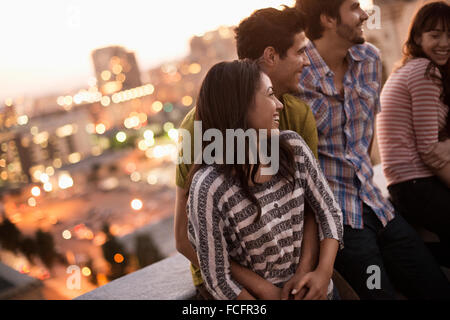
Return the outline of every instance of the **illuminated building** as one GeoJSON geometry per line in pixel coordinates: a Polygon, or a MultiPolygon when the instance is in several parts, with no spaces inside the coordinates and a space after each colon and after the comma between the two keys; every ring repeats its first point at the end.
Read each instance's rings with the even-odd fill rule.
{"type": "Polygon", "coordinates": [[[118,46],[112,46],[94,50],[92,53],[92,57],[95,70],[95,74],[97,79],[97,85],[100,91],[104,95],[111,95],[117,92],[142,86],[140,75],[140,71],[136,61],[135,54],[126,50],[125,48],[118,46]]]}
{"type": "Polygon", "coordinates": [[[25,125],[17,127],[7,132],[0,133],[0,185],[11,184],[17,184],[40,181],[40,176],[44,173],[51,176],[58,169],[65,165],[74,164],[91,155],[92,145],[89,135],[85,130],[85,126],[89,121],[89,115],[86,109],[77,109],[70,112],[59,112],[33,118],[25,125]]]}

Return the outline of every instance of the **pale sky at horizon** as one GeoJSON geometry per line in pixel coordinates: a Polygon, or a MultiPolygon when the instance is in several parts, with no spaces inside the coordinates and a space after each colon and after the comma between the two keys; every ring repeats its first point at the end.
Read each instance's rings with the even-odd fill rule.
{"type": "Polygon", "coordinates": [[[0,3],[0,28],[1,32],[0,69],[0,102],[9,97],[14,98],[23,95],[29,97],[64,91],[87,84],[88,78],[94,76],[90,53],[93,49],[110,45],[121,45],[135,52],[141,70],[145,70],[160,63],[183,57],[188,53],[189,39],[194,35],[217,29],[220,25],[230,26],[236,24],[257,9],[272,6],[276,7],[282,4],[292,5],[296,2],[292,0],[191,0],[187,1],[179,0],[155,1],[129,0],[125,2],[117,0],[37,0],[14,0],[0,3]]]}

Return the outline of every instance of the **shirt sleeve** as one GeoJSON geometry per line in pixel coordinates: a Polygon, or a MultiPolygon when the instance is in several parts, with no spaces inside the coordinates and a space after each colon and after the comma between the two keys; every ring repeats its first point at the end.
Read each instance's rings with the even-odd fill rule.
{"type": "Polygon", "coordinates": [[[433,80],[425,75],[429,62],[427,59],[421,59],[414,63],[418,64],[412,68],[407,81],[407,87],[410,92],[413,124],[413,128],[418,152],[422,156],[430,152],[433,145],[439,141],[439,110],[441,90],[440,86],[433,80]]]}
{"type": "Polygon", "coordinates": [[[340,208],[316,159],[302,138],[292,131],[289,138],[289,141],[294,150],[296,161],[298,165],[306,199],[315,213],[316,221],[318,225],[320,241],[328,238],[337,240],[341,249],[343,248],[343,216],[340,208]]]}
{"type": "Polygon", "coordinates": [[[212,179],[206,175],[209,173],[199,172],[194,178],[191,187],[187,208],[189,220],[189,232],[188,236],[197,254],[203,279],[209,292],[218,300],[235,300],[241,292],[243,287],[231,277],[231,262],[228,250],[228,245],[224,236],[226,225],[224,216],[214,204],[214,182],[210,183],[212,179]]]}
{"type": "MultiPolygon", "coordinates": [[[[186,181],[193,161],[193,129],[195,117],[195,108],[193,108],[185,117],[180,125],[179,129],[183,129],[188,131],[191,135],[191,163],[184,163],[182,160],[176,167],[176,185],[181,188],[185,188],[186,181]]],[[[183,160],[183,148],[179,148],[180,150],[178,156],[183,160]]],[[[181,138],[181,134],[180,139],[178,143],[180,147],[181,142],[182,144],[181,138]]]]}
{"type": "Polygon", "coordinates": [[[378,89],[377,94],[375,98],[375,115],[381,112],[381,101],[380,99],[382,87],[381,82],[382,84],[382,70],[383,68],[381,59],[378,55],[378,59],[376,61],[375,71],[376,73],[376,80],[378,84],[378,89]]]}

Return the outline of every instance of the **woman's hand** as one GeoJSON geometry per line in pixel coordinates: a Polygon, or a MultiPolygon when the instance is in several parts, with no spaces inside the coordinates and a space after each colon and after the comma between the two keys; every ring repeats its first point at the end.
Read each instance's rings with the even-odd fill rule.
{"type": "Polygon", "coordinates": [[[293,277],[285,283],[281,293],[281,300],[291,300],[289,299],[301,300],[303,299],[307,292],[307,287],[304,287],[299,290],[295,296],[292,295],[292,291],[298,286],[303,278],[309,272],[305,272],[297,271],[293,277]]]}
{"type": "Polygon", "coordinates": [[[287,297],[286,296],[286,292],[294,296],[294,300],[327,300],[327,295],[329,283],[331,278],[328,273],[320,270],[321,269],[316,269],[315,271],[308,273],[303,276],[296,274],[292,279],[288,281],[283,289],[283,298],[287,297]]]}
{"type": "Polygon", "coordinates": [[[440,169],[450,162],[450,139],[434,144],[429,152],[421,155],[422,159],[426,165],[434,169],[440,169]]]}
{"type": "Polygon", "coordinates": [[[281,298],[282,289],[274,285],[270,286],[272,287],[269,286],[265,293],[261,296],[260,295],[260,299],[265,300],[280,300],[281,298]]]}

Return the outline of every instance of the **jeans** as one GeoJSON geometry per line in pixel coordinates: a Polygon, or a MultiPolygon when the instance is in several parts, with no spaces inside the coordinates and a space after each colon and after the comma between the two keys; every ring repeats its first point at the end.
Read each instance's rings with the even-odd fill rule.
{"type": "Polygon", "coordinates": [[[408,299],[450,299],[450,283],[429,251],[413,228],[398,214],[384,227],[370,207],[364,205],[363,210],[364,229],[354,229],[349,226],[344,226],[344,248],[337,253],[335,267],[353,288],[362,300],[396,300],[396,290],[400,291],[408,299]]]}
{"type": "Polygon", "coordinates": [[[436,234],[440,238],[440,243],[430,243],[429,246],[439,263],[450,268],[450,189],[436,177],[431,177],[412,180],[389,186],[388,189],[393,203],[398,211],[400,211],[405,219],[413,226],[421,227],[436,234]]]}

